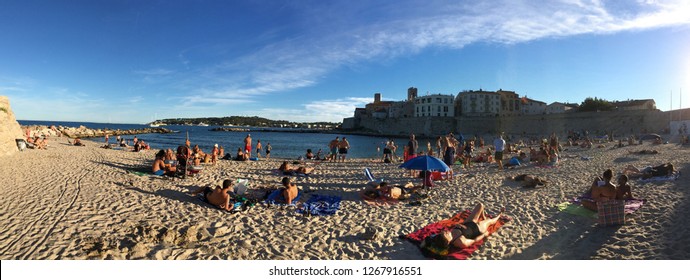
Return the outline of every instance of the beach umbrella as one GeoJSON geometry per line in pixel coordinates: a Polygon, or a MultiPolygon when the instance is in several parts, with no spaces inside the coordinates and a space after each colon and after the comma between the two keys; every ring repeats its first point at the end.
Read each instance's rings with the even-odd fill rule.
{"type": "Polygon", "coordinates": [[[443,161],[438,158],[432,156],[425,155],[421,156],[418,156],[414,158],[407,161],[399,166],[400,168],[404,168],[412,170],[431,171],[435,171],[446,172],[450,170],[450,169],[443,161]]]}

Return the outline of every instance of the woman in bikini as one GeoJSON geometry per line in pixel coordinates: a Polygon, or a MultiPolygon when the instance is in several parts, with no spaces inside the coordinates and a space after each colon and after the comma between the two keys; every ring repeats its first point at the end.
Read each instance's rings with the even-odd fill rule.
{"type": "Polygon", "coordinates": [[[448,253],[449,249],[454,248],[465,248],[470,247],[476,243],[489,235],[488,228],[497,223],[502,215],[503,211],[493,218],[488,218],[485,213],[483,203],[478,203],[469,216],[462,224],[458,224],[450,230],[446,230],[440,233],[426,238],[422,243],[422,248],[438,254],[444,255],[448,253]]]}

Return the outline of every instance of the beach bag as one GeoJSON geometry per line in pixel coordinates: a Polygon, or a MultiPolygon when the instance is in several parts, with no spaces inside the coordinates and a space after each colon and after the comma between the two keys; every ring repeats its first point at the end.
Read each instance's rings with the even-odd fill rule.
{"type": "Polygon", "coordinates": [[[625,206],[625,200],[608,200],[606,201],[601,201],[597,203],[598,215],[598,223],[603,226],[618,225],[623,225],[625,222],[625,214],[624,210],[625,206]]]}

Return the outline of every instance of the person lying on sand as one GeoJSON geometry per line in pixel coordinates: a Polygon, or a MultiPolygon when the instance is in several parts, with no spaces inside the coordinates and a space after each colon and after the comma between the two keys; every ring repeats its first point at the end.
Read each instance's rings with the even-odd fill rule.
{"type": "Polygon", "coordinates": [[[379,183],[372,182],[368,184],[363,193],[364,196],[369,199],[388,198],[403,200],[409,198],[412,192],[413,192],[422,187],[415,187],[411,182],[404,186],[397,185],[389,186],[387,182],[383,182],[379,183]]]}
{"type": "Polygon", "coordinates": [[[483,203],[478,203],[469,216],[462,224],[457,225],[451,229],[428,237],[421,242],[421,247],[425,249],[440,255],[446,255],[451,248],[465,248],[470,247],[479,241],[488,236],[488,228],[497,223],[503,214],[504,209],[495,217],[490,219],[486,216],[483,203]]]}
{"type": "Polygon", "coordinates": [[[602,201],[608,200],[615,199],[617,195],[617,191],[616,186],[611,183],[613,173],[611,169],[607,169],[603,174],[603,177],[597,177],[594,181],[590,189],[591,196],[592,200],[582,200],[582,206],[593,211],[598,211],[597,204],[602,201]]]}
{"type": "Polygon", "coordinates": [[[293,175],[296,173],[303,174],[307,174],[311,173],[314,169],[313,167],[302,167],[304,166],[293,167],[286,161],[284,161],[279,168],[279,172],[280,171],[285,175],[293,175]]]}
{"type": "Polygon", "coordinates": [[[517,182],[523,182],[522,187],[526,187],[535,188],[539,185],[542,186],[547,184],[548,182],[545,180],[533,175],[523,174],[520,175],[512,177],[508,177],[508,179],[513,180],[517,182]]]}
{"type": "Polygon", "coordinates": [[[232,192],[233,180],[227,179],[223,181],[222,187],[218,186],[214,187],[216,188],[206,187],[200,188],[190,194],[195,195],[203,192],[206,199],[209,203],[219,208],[220,209],[229,211],[232,210],[234,205],[229,203],[231,198],[228,192],[232,192]]]}
{"type": "Polygon", "coordinates": [[[654,167],[650,166],[647,166],[643,168],[638,168],[632,165],[628,165],[623,171],[623,173],[631,178],[640,178],[647,179],[653,177],[661,177],[670,175],[674,173],[675,169],[673,165],[669,163],[665,163],[654,167]]]}
{"type": "Polygon", "coordinates": [[[79,139],[78,137],[74,139],[73,144],[75,146],[84,146],[86,145],[82,143],[80,139],[80,137],[79,139]]]}
{"type": "Polygon", "coordinates": [[[641,154],[639,155],[646,154],[656,154],[660,153],[656,150],[648,150],[644,149],[646,150],[633,151],[629,151],[630,154],[641,154]]]}

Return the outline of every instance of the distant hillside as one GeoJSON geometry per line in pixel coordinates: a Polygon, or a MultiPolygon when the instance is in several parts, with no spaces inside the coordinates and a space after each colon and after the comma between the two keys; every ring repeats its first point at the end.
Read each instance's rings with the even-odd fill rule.
{"type": "Polygon", "coordinates": [[[152,123],[163,123],[169,125],[195,125],[206,124],[212,126],[241,126],[264,127],[284,127],[315,128],[334,129],[340,127],[341,123],[322,122],[300,123],[281,120],[272,120],[256,116],[249,117],[239,116],[232,116],[228,117],[219,117],[197,118],[181,118],[157,120],[152,123]]]}

